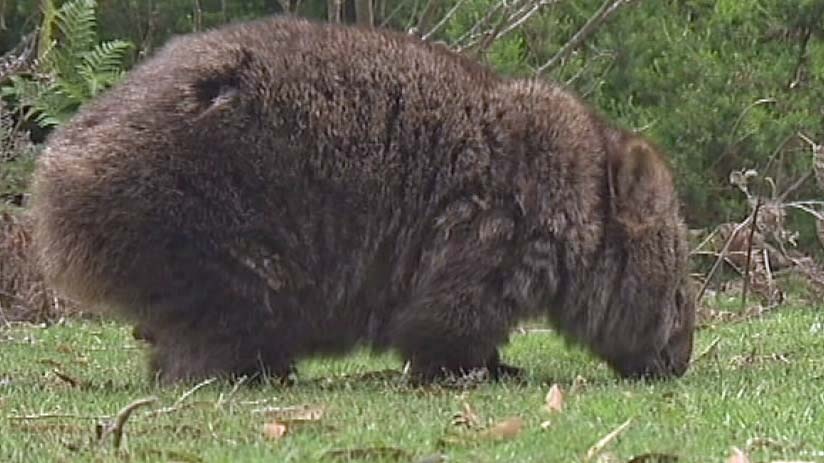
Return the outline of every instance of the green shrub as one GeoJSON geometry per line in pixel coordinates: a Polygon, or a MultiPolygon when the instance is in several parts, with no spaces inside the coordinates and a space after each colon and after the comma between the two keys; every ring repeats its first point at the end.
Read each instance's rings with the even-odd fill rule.
{"type": "Polygon", "coordinates": [[[40,27],[38,56],[34,68],[26,74],[11,76],[9,85],[3,87],[0,94],[11,101],[21,110],[22,118],[34,120],[38,125],[46,127],[60,124],[68,118],[83,104],[117,81],[122,76],[124,59],[131,46],[129,42],[118,40],[97,43],[95,11],[96,5],[95,0],[70,0],[56,10],[52,0],[44,0],[43,5],[43,19],[40,27]]]}

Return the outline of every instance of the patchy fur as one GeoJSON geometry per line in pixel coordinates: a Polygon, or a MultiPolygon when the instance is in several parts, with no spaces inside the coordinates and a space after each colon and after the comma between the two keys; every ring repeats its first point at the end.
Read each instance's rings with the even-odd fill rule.
{"type": "Polygon", "coordinates": [[[610,125],[569,92],[550,82],[504,78],[447,50],[401,34],[282,18],[261,20],[177,38],[130,73],[124,81],[88,106],[52,136],[37,168],[33,199],[39,261],[52,284],[84,303],[112,309],[135,321],[153,344],[152,369],[167,380],[194,379],[214,374],[268,372],[286,376],[296,358],[319,353],[344,353],[359,343],[398,350],[422,379],[489,366],[494,373],[511,369],[499,363],[498,350],[517,321],[543,315],[569,339],[585,344],[624,377],[683,375],[692,349],[693,307],[686,280],[687,256],[686,236],[668,165],[650,142],[610,125]]]}

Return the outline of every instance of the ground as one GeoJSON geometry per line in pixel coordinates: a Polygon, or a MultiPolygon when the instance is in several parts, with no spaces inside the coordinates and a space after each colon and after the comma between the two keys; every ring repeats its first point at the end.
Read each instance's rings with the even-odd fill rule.
{"type": "MultiPolygon", "coordinates": [[[[757,316],[713,319],[697,333],[694,364],[682,379],[648,384],[618,380],[598,361],[579,349],[567,346],[550,330],[530,330],[515,335],[504,353],[507,360],[527,368],[527,381],[484,384],[469,389],[409,387],[402,382],[399,360],[391,355],[375,356],[362,352],[340,359],[316,359],[301,363],[299,383],[287,388],[269,383],[236,387],[229,381],[215,381],[193,390],[193,384],[159,388],[146,378],[142,346],[131,338],[130,327],[111,321],[73,319],[46,328],[30,325],[10,325],[0,330],[0,461],[228,461],[574,462],[579,461],[606,462],[726,462],[735,446],[749,455],[750,461],[824,461],[824,307],[793,300],[781,307],[757,316]],[[135,400],[155,396],[157,401],[135,410],[125,424],[119,448],[115,450],[116,432],[104,432],[120,409],[135,400]],[[307,407],[289,418],[286,413],[292,406],[307,407]],[[547,395],[553,396],[554,411],[547,410],[547,395]],[[595,444],[615,430],[614,439],[595,444]],[[554,384],[563,395],[548,394],[554,384]]],[[[720,308],[734,308],[738,302],[719,295],[720,308]]]]}

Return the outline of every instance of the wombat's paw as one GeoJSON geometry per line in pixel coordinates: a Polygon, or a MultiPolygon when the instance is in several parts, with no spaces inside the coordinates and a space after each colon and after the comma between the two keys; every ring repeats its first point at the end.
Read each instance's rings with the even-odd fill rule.
{"type": "Polygon", "coordinates": [[[509,379],[525,379],[525,371],[521,368],[501,362],[499,351],[496,349],[492,356],[488,359],[486,367],[492,380],[499,381],[509,379]]]}
{"type": "Polygon", "coordinates": [[[141,324],[137,324],[133,327],[132,334],[134,339],[146,342],[152,345],[156,340],[155,335],[151,329],[147,325],[141,324]]]}
{"type": "Polygon", "coordinates": [[[524,369],[503,363],[500,363],[496,366],[492,366],[488,367],[491,379],[498,381],[510,379],[514,379],[519,380],[524,379],[526,375],[524,369]]]}
{"type": "Polygon", "coordinates": [[[286,368],[279,371],[274,370],[270,368],[261,368],[256,370],[243,373],[235,376],[248,378],[245,383],[255,385],[275,385],[285,387],[294,386],[298,380],[298,373],[295,363],[290,363],[286,368]]]}
{"type": "Polygon", "coordinates": [[[407,374],[406,383],[411,386],[418,387],[431,385],[450,388],[465,389],[475,387],[488,382],[502,380],[507,377],[515,377],[519,375],[521,370],[517,368],[502,364],[498,364],[495,368],[490,368],[486,366],[473,368],[452,369],[441,367],[418,368],[412,367],[407,374]]]}

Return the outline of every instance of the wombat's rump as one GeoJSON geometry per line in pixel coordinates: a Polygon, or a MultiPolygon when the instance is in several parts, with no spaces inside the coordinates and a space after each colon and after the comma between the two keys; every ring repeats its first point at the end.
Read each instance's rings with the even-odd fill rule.
{"type": "Polygon", "coordinates": [[[687,245],[671,174],[662,156],[645,140],[608,124],[571,94],[550,82],[504,78],[447,50],[401,34],[282,18],[261,20],[177,38],[53,134],[36,170],[33,199],[38,259],[51,284],[85,304],[117,310],[152,335],[153,370],[168,380],[268,371],[284,376],[296,358],[317,353],[344,353],[358,343],[398,350],[421,378],[487,367],[499,372],[497,348],[517,321],[543,315],[568,338],[582,342],[624,376],[680,376],[687,367],[692,347],[693,305],[686,285],[687,245]]]}

